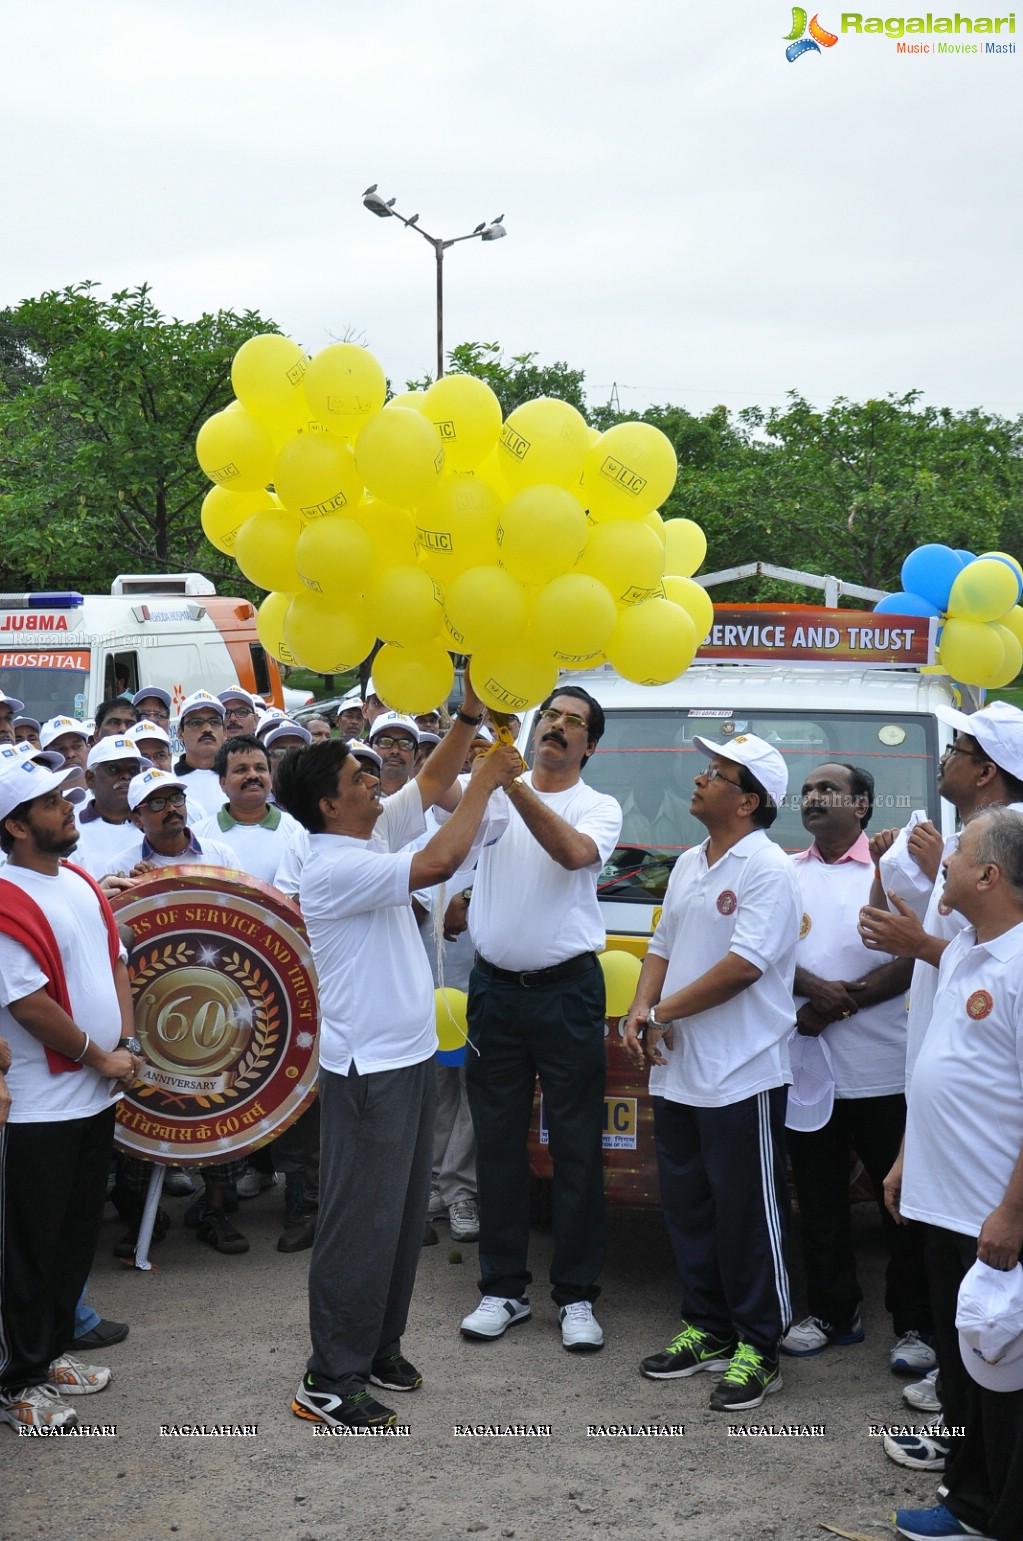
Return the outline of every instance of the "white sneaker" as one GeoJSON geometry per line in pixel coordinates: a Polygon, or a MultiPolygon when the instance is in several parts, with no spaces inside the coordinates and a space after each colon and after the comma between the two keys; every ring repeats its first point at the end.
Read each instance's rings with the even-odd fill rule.
{"type": "Polygon", "coordinates": [[[920,1381],[908,1384],[902,1390],[902,1399],[910,1406],[921,1411],[933,1413],[941,1411],[941,1405],[936,1392],[936,1380],[939,1372],[937,1366],[920,1381]]]}
{"type": "Polygon", "coordinates": [[[448,1211],[448,1207],[443,1199],[438,1185],[434,1183],[431,1187],[428,1209],[428,1220],[433,1220],[445,1217],[448,1211]]]}
{"type": "Polygon", "coordinates": [[[460,1327],[461,1334],[469,1339],[489,1340],[501,1337],[509,1326],[517,1324],[529,1318],[531,1314],[530,1302],[526,1296],[515,1299],[487,1295],[483,1297],[477,1309],[462,1320],[460,1327]]]}
{"type": "Polygon", "coordinates": [[[588,1352],[600,1350],[604,1344],[603,1332],[593,1313],[592,1304],[587,1301],[576,1301],[562,1307],[559,1314],[561,1324],[563,1345],[569,1352],[588,1352]]]}
{"type": "Polygon", "coordinates": [[[896,1464],[919,1470],[943,1470],[950,1443],[950,1438],[939,1414],[925,1425],[917,1435],[883,1435],[883,1446],[885,1454],[896,1464]]]}
{"type": "Polygon", "coordinates": [[[848,1329],[837,1330],[829,1323],[818,1317],[810,1316],[790,1327],[780,1344],[781,1351],[790,1356],[805,1357],[816,1355],[831,1346],[847,1346],[857,1344],[864,1340],[864,1330],[858,1313],[848,1329]]]}
{"type": "Polygon", "coordinates": [[[36,1385],[8,1395],[0,1395],[0,1423],[9,1423],[12,1427],[49,1428],[76,1425],[78,1421],[78,1413],[48,1385],[36,1385]]]}
{"type": "Polygon", "coordinates": [[[276,1184],[278,1176],[264,1173],[250,1167],[240,1176],[235,1185],[238,1197],[246,1200],[255,1198],[276,1184]]]}
{"type": "Polygon", "coordinates": [[[89,1365],[65,1353],[49,1365],[47,1387],[59,1396],[92,1394],[104,1390],[111,1381],[112,1372],[109,1368],[89,1365]]]}
{"type": "Polygon", "coordinates": [[[479,1236],[479,1225],[478,1206],[475,1198],[467,1197],[452,1202],[449,1211],[449,1221],[451,1237],[455,1241],[476,1241],[479,1236]]]}
{"type": "Polygon", "coordinates": [[[165,1173],[162,1191],[165,1196],[174,1197],[190,1197],[196,1192],[196,1185],[192,1177],[187,1171],[180,1169],[171,1169],[165,1173]]]}
{"type": "Polygon", "coordinates": [[[934,1348],[919,1332],[912,1330],[900,1336],[890,1352],[890,1368],[895,1373],[926,1373],[937,1366],[937,1358],[934,1348]]]}

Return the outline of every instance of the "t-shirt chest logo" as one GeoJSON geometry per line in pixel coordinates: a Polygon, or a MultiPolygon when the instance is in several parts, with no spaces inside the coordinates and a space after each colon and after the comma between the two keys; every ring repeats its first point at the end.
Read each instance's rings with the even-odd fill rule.
{"type": "Polygon", "coordinates": [[[726,889],[719,894],[716,901],[716,907],[719,913],[724,916],[729,916],[735,912],[738,906],[738,900],[736,895],[733,891],[726,889]]]}
{"type": "Polygon", "coordinates": [[[974,1020],[980,1020],[985,1018],[992,1012],[994,1003],[992,995],[988,991],[981,989],[972,993],[966,1004],[966,1010],[969,1017],[974,1020]]]}
{"type": "Polygon", "coordinates": [[[803,912],[800,925],[799,934],[799,939],[802,940],[807,936],[812,928],[812,922],[808,913],[803,912]]]}

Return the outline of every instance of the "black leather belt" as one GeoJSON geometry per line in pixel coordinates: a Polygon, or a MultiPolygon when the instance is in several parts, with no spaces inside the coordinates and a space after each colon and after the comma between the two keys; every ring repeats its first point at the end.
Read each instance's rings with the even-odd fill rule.
{"type": "Polygon", "coordinates": [[[521,972],[504,969],[491,963],[476,951],[475,966],[484,976],[525,989],[545,988],[567,979],[580,975],[596,967],[596,955],[590,951],[543,969],[521,972]]]}

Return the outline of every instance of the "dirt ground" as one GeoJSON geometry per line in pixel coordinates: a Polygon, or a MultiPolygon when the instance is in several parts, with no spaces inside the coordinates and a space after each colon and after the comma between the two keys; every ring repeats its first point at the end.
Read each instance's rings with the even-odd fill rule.
{"type": "Polygon", "coordinates": [[[699,1541],[820,1541],[826,1524],[882,1541],[894,1507],[933,1504],[938,1478],[891,1465],[869,1425],[922,1421],[900,1401],[901,1382],[887,1370],[890,1323],[883,1310],[882,1250],[876,1213],[857,1207],[867,1342],[784,1365],[785,1388],[754,1412],[728,1415],[709,1411],[710,1375],[657,1384],[640,1377],[638,1360],[671,1340],[679,1310],[674,1270],[662,1221],[657,1213],[611,1211],[609,1255],[598,1310],[607,1346],[593,1356],[564,1353],[546,1283],[551,1238],[537,1230],[532,1241],[534,1318],[490,1345],[462,1341],[457,1322],[476,1302],[476,1246],[463,1244],[458,1263],[443,1221],[438,1245],[424,1249],[405,1350],[426,1377],[414,1395],[387,1395],[409,1435],[371,1440],[323,1438],[289,1409],[308,1351],[305,1293],[308,1252],[289,1257],[276,1253],[284,1191],[280,1186],[244,1205],[237,1219],[253,1245],[246,1256],[216,1255],[181,1226],[184,1200],[165,1200],[175,1224],[153,1256],[160,1267],[146,1275],[114,1261],[111,1248],[124,1229],[109,1205],[92,1282],[92,1301],[105,1317],[131,1323],[128,1339],[106,1353],[115,1377],[107,1392],[77,1401],[83,1424],[116,1425],[116,1437],[25,1439],[4,1428],[0,1536],[80,1541],[178,1537],[183,1541],[359,1538],[440,1541],[468,1534],[533,1541],[601,1536],[699,1541]],[[457,1437],[454,1425],[549,1425],[547,1437],[457,1437]],[[238,1437],[178,1437],[161,1433],[161,1425],[254,1425],[258,1432],[238,1437]],[[589,1425],[684,1425],[684,1434],[601,1437],[589,1425]],[[818,1437],[735,1436],[728,1426],[824,1426],[818,1437]]]}

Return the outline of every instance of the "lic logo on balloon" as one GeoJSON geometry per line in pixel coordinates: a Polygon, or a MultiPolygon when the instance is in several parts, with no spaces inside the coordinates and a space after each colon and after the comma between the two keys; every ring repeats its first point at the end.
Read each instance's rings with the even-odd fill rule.
{"type": "Polygon", "coordinates": [[[792,29],[785,39],[789,45],[785,51],[786,58],[791,63],[809,51],[820,52],[822,48],[831,48],[838,42],[838,37],[824,29],[820,24],[816,14],[808,22],[806,9],[795,5],[792,9],[792,29]]]}

